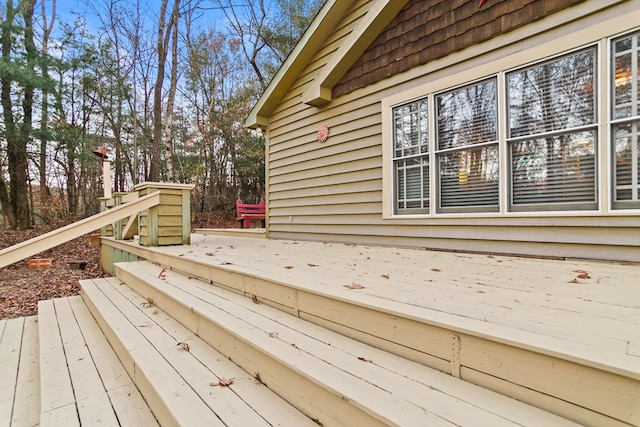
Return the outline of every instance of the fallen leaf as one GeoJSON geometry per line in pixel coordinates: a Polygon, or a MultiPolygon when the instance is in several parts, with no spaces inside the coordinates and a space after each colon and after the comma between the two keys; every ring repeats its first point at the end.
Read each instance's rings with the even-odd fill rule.
{"type": "Polygon", "coordinates": [[[299,350],[299,347],[294,343],[292,343],[291,346],[299,350]]]}
{"type": "Polygon", "coordinates": [[[233,378],[229,379],[221,378],[217,383],[213,382],[210,382],[210,385],[213,386],[227,387],[232,384],[233,384],[234,380],[233,378]]]}
{"type": "Polygon", "coordinates": [[[190,348],[188,344],[189,343],[183,342],[178,342],[177,345],[180,346],[188,352],[190,352],[190,348]]]}
{"type": "Polygon", "coordinates": [[[390,275],[388,274],[382,274],[382,277],[386,279],[389,279],[390,277],[390,275]]]}
{"type": "Polygon", "coordinates": [[[358,360],[370,363],[372,363],[374,362],[370,359],[369,359],[362,357],[358,357],[358,360]]]}
{"type": "Polygon", "coordinates": [[[295,267],[291,266],[286,266],[283,268],[288,269],[292,269],[295,267]]]}
{"type": "Polygon", "coordinates": [[[160,272],[158,276],[159,279],[165,279],[166,277],[166,270],[164,267],[160,272]]]}
{"type": "Polygon", "coordinates": [[[584,272],[586,273],[582,273],[577,276],[578,278],[583,279],[589,279],[591,278],[588,273],[584,272]]]}
{"type": "Polygon", "coordinates": [[[366,287],[362,286],[364,285],[358,284],[354,282],[350,285],[343,285],[347,288],[352,289],[363,289],[366,287]]]}
{"type": "Polygon", "coordinates": [[[318,265],[316,264],[310,263],[306,264],[310,267],[318,267],[318,265]]]}
{"type": "Polygon", "coordinates": [[[260,303],[257,296],[256,295],[252,295],[252,302],[256,304],[260,304],[260,303]]]}
{"type": "Polygon", "coordinates": [[[278,333],[276,332],[270,332],[268,333],[269,337],[276,338],[278,337],[278,333]]]}
{"type": "Polygon", "coordinates": [[[157,315],[158,314],[158,310],[157,309],[153,311],[152,314],[157,315]]]}
{"type": "Polygon", "coordinates": [[[440,272],[442,271],[438,268],[431,268],[431,271],[436,272],[440,272]]]}
{"type": "Polygon", "coordinates": [[[207,256],[215,256],[215,254],[211,252],[209,252],[204,254],[207,256]]]}
{"type": "Polygon", "coordinates": [[[323,425],[319,420],[320,419],[312,418],[310,419],[316,424],[320,426],[324,426],[323,425]]]}
{"type": "Polygon", "coordinates": [[[152,297],[146,297],[146,301],[140,304],[143,307],[150,307],[154,305],[154,301],[152,297]]]}
{"type": "Polygon", "coordinates": [[[571,283],[575,284],[579,283],[577,279],[578,278],[575,278],[571,280],[567,283],[571,283]]]}

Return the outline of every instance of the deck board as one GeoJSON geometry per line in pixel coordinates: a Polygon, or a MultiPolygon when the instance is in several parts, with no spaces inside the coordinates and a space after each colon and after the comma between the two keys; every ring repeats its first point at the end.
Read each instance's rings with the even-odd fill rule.
{"type": "Polygon", "coordinates": [[[99,425],[110,426],[133,425],[146,427],[159,425],[148,406],[129,377],[80,297],[76,296],[39,302],[40,335],[41,391],[42,407],[40,417],[40,426],[78,425],[99,425]]]}
{"type": "Polygon", "coordinates": [[[38,359],[39,355],[38,323],[37,316],[31,316],[24,319],[24,323],[23,334],[21,342],[20,361],[18,368],[18,372],[17,381],[14,398],[13,413],[11,424],[12,427],[32,427],[39,424],[40,404],[40,382],[39,363],[38,359]]]}
{"type": "Polygon", "coordinates": [[[9,425],[12,419],[13,403],[13,397],[16,388],[18,373],[18,368],[20,361],[20,352],[22,345],[22,341],[24,322],[24,318],[4,320],[0,326],[0,375],[3,380],[3,384],[0,388],[0,425],[9,425]]]}
{"type": "MultiPolygon", "coordinates": [[[[64,348],[57,320],[53,300],[39,302],[38,311],[39,321],[40,359],[41,385],[41,411],[43,415],[49,412],[60,413],[60,408],[75,406],[75,398],[69,372],[67,368],[67,362],[64,352],[64,348]]],[[[71,423],[72,416],[70,411],[63,411],[61,417],[71,423]]],[[[76,412],[76,420],[74,424],[79,423],[76,412]]],[[[57,414],[50,419],[58,419],[57,414]]],[[[44,415],[44,419],[50,418],[44,415]]]]}

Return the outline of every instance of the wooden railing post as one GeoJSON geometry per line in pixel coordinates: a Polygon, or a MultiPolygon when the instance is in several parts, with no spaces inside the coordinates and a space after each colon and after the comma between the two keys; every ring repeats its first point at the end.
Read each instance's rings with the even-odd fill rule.
{"type": "MultiPolygon", "coordinates": [[[[111,207],[112,199],[110,198],[101,197],[99,200],[100,200],[100,212],[104,212],[111,207]]],[[[106,225],[102,227],[101,226],[100,233],[102,237],[111,237],[113,234],[113,230],[111,226],[107,225],[106,225]]]]}
{"type": "Polygon", "coordinates": [[[144,246],[185,245],[190,244],[190,227],[191,223],[190,200],[190,192],[194,185],[151,182],[146,182],[134,186],[141,197],[154,192],[160,192],[160,205],[139,213],[140,244],[144,246]]]}
{"type": "MultiPolygon", "coordinates": [[[[114,222],[113,227],[113,237],[118,240],[120,240],[124,237],[122,235],[123,223],[121,219],[114,222]]],[[[113,195],[114,202],[114,206],[120,206],[123,202],[123,196],[129,194],[125,192],[114,192],[113,195]]]]}

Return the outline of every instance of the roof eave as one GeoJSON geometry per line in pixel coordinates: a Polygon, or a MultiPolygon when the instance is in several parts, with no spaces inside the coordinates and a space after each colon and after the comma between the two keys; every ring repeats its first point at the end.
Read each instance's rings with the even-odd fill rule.
{"type": "Polygon", "coordinates": [[[326,39],[328,26],[334,28],[354,2],[345,0],[328,0],[320,10],[301,39],[282,65],[250,112],[244,123],[245,127],[255,129],[259,127],[264,128],[268,125],[268,118],[292,85],[326,39]]]}

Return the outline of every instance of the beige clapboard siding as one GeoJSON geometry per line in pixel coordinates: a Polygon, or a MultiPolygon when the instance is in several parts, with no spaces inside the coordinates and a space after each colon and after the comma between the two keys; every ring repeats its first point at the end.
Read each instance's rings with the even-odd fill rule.
{"type": "MultiPolygon", "coordinates": [[[[300,188],[293,188],[275,193],[269,202],[279,203],[285,200],[297,206],[307,204],[307,199],[312,199],[318,197],[330,197],[335,196],[335,190],[327,186],[322,187],[300,188]]],[[[381,186],[381,179],[374,177],[371,179],[363,181],[349,182],[344,184],[340,184],[340,188],[341,192],[339,197],[343,196],[352,197],[358,193],[377,192],[379,195],[381,186]]]]}
{"type": "Polygon", "coordinates": [[[346,117],[337,119],[333,116],[323,115],[321,121],[307,122],[301,117],[297,120],[295,126],[290,126],[289,132],[281,134],[270,139],[271,143],[270,160],[276,162],[286,160],[293,155],[302,156],[301,160],[313,154],[319,155],[318,150],[322,150],[322,155],[340,149],[344,151],[349,145],[345,147],[344,144],[351,144],[355,143],[357,148],[359,141],[366,140],[372,145],[377,145],[381,150],[380,139],[380,106],[375,104],[371,104],[367,107],[363,107],[359,114],[347,111],[343,113],[346,117]],[[317,141],[317,129],[321,124],[328,125],[330,133],[328,141],[321,143],[317,141]],[[338,125],[332,125],[335,121],[338,125]]]}
{"type": "Polygon", "coordinates": [[[346,193],[335,195],[308,197],[303,200],[299,199],[289,198],[276,199],[270,201],[270,207],[274,212],[278,209],[287,208],[295,208],[297,212],[299,207],[328,206],[338,204],[365,203],[380,202],[379,197],[379,193],[376,191],[359,191],[352,194],[346,193]]]}
{"type": "MultiPolygon", "coordinates": [[[[312,207],[301,207],[295,208],[295,218],[304,217],[306,224],[313,224],[316,228],[314,232],[328,231],[333,228],[336,234],[354,232],[366,235],[394,236],[406,234],[408,227],[417,232],[424,231],[412,237],[423,237],[448,239],[482,239],[500,241],[523,241],[545,243],[555,240],[557,243],[593,245],[611,244],[613,246],[636,246],[640,236],[637,228],[618,229],[614,231],[620,235],[618,239],[611,235],[612,230],[601,228],[593,230],[588,227],[553,227],[555,228],[526,226],[522,227],[487,226],[472,226],[458,225],[454,227],[444,226],[428,226],[418,228],[402,224],[390,225],[381,221],[364,223],[369,217],[366,212],[358,216],[336,218],[332,215],[303,215],[312,211],[312,207]],[[608,243],[615,239],[615,243],[608,243]],[[351,221],[350,225],[345,223],[351,221]]],[[[290,229],[300,232],[304,232],[304,226],[297,223],[290,224],[290,229]]],[[[375,209],[374,203],[361,203],[362,208],[375,209]]],[[[334,213],[347,212],[348,207],[342,210],[335,208],[334,213]]],[[[329,210],[335,205],[327,205],[329,210]]]]}
{"type": "Polygon", "coordinates": [[[364,1],[354,7],[352,12],[347,14],[344,18],[330,33],[327,38],[323,47],[318,50],[305,69],[298,77],[298,79],[281,100],[278,109],[281,119],[288,116],[291,112],[287,112],[288,109],[296,110],[299,105],[299,100],[302,94],[312,82],[314,78],[321,70],[340,46],[343,39],[349,35],[365,12],[368,1],[364,1]]]}
{"type": "MultiPolygon", "coordinates": [[[[607,260],[627,260],[638,259],[638,245],[628,246],[608,246],[604,252],[602,245],[589,245],[582,243],[567,244],[554,242],[532,242],[528,240],[518,241],[467,239],[430,237],[427,230],[418,229],[409,226],[401,233],[392,234],[393,228],[387,226],[379,228],[367,227],[358,227],[357,224],[325,227],[315,223],[303,226],[287,224],[275,225],[270,225],[270,237],[278,239],[304,240],[308,241],[343,242],[366,245],[374,245],[398,247],[412,247],[438,250],[521,255],[539,257],[562,257],[607,260]],[[377,231],[384,231],[384,234],[378,234],[377,231]]],[[[580,242],[578,236],[576,241],[580,242]]]]}

